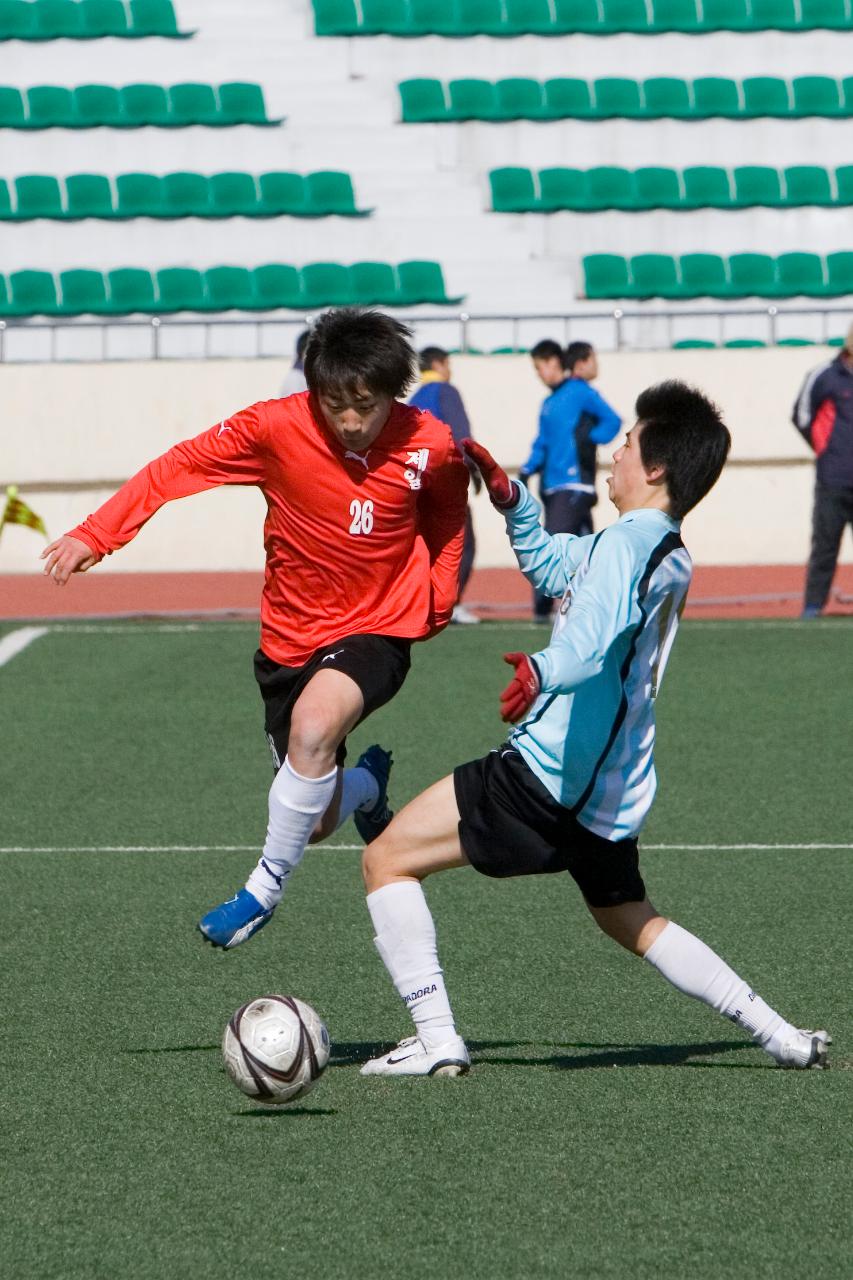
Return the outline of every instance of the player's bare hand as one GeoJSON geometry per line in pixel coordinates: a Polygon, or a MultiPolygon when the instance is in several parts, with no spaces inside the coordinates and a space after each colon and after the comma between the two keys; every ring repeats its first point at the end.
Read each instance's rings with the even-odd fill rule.
{"type": "Polygon", "coordinates": [[[97,557],[86,543],[68,535],[63,535],[45,548],[40,558],[46,561],[43,572],[47,576],[52,576],[55,584],[59,586],[65,585],[72,573],[88,571],[97,561],[97,557]]]}
{"type": "Polygon", "coordinates": [[[514,506],[518,499],[517,489],[503,470],[485,447],[471,439],[467,438],[461,442],[466,455],[474,464],[482,477],[492,503],[499,509],[514,506]]]}

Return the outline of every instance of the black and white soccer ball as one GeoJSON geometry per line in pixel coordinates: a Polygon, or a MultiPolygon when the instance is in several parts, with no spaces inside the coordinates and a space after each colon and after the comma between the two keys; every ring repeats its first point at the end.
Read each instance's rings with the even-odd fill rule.
{"type": "Polygon", "coordinates": [[[327,1065],[330,1052],[330,1041],[326,1026],[312,1007],[298,998],[279,994],[270,994],[252,1000],[234,1013],[225,1029],[222,1045],[225,1068],[231,1079],[244,1094],[263,1103],[273,1105],[291,1102],[306,1095],[315,1085],[327,1065]]]}

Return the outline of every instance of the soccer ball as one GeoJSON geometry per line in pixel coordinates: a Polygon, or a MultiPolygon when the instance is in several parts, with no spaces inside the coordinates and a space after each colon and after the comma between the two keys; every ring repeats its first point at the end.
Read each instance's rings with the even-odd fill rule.
{"type": "Polygon", "coordinates": [[[222,1046],[225,1068],[231,1079],[244,1094],[263,1103],[273,1105],[291,1102],[306,1095],[314,1086],[328,1063],[330,1044],[327,1028],[311,1005],[294,997],[272,993],[250,1001],[235,1012],[225,1029],[222,1046]]]}

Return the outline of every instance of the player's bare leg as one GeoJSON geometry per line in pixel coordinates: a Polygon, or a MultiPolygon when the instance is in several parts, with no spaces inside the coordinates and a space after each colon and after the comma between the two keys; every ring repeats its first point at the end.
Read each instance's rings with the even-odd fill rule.
{"type": "Polygon", "coordinates": [[[435,928],[420,882],[432,873],[468,865],[457,835],[459,818],[452,775],[435,784],[401,811],[382,835],[364,850],[363,867],[368,906],[375,930],[375,945],[414,1022],[416,1035],[404,1040],[390,1053],[368,1061],[361,1070],[364,1075],[461,1075],[469,1069],[468,1051],[456,1030],[437,954],[435,928]]]}
{"type": "Polygon", "coordinates": [[[647,960],[678,990],[707,1004],[745,1030],[780,1065],[793,1068],[822,1067],[827,1066],[827,1046],[832,1040],[826,1031],[801,1030],[789,1023],[773,1010],[723,960],[698,938],[658,913],[646,897],[640,902],[630,902],[607,908],[587,906],[599,927],[622,946],[647,960]]]}

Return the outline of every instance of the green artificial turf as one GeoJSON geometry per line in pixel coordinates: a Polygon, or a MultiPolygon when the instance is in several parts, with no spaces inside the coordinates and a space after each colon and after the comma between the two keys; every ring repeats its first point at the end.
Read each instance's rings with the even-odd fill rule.
{"type": "MultiPolygon", "coordinates": [[[[271,925],[248,944],[226,955],[204,947],[193,928],[199,915],[243,883],[253,852],[209,852],[209,846],[255,846],[263,835],[270,766],[251,669],[254,629],[237,623],[167,631],[150,624],[61,629],[38,640],[1,669],[0,832],[2,876],[0,1274],[14,1280],[214,1276],[360,1278],[395,1273],[448,1277],[776,1277],[802,1267],[813,1280],[850,1275],[851,992],[851,849],[794,850],[792,844],[850,844],[851,630],[843,625],[687,624],[682,628],[658,704],[660,794],[644,835],[643,870],[654,902],[723,953],[768,1000],[801,1025],[828,1025],[835,1037],[831,1072],[781,1072],[733,1026],[670,989],[655,972],[599,936],[567,876],[492,882],[467,869],[428,882],[449,989],[474,1065],[465,1080],[362,1080],[357,1064],[408,1031],[408,1020],[373,949],[355,849],[312,849],[271,925]],[[311,1096],[288,1108],[266,1109],[239,1094],[222,1071],[218,1040],[231,1011],[251,997],[279,989],[309,1000],[327,1021],[334,1046],[331,1065],[311,1096]],[[657,845],[774,845],[772,849],[655,849],[657,845]],[[108,846],[154,846],[154,852],[105,852],[108,846]]],[[[502,739],[496,698],[508,675],[500,654],[544,645],[543,630],[505,624],[455,629],[418,651],[404,691],[351,736],[351,758],[374,739],[394,748],[396,804],[502,739]]],[[[358,843],[349,825],[330,844],[358,843]]]]}

